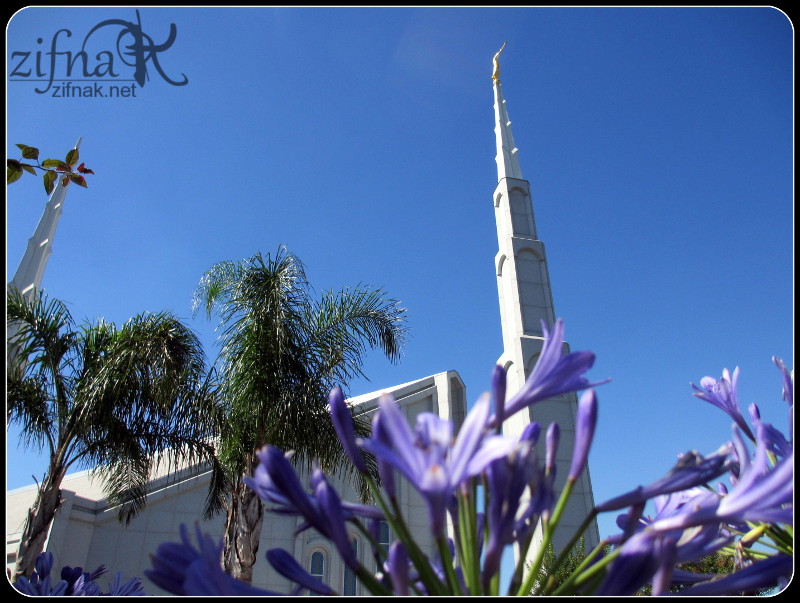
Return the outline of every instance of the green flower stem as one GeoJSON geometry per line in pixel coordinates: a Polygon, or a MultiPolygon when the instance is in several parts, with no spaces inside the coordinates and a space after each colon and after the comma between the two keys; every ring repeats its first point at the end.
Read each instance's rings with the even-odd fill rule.
{"type": "Polygon", "coordinates": [[[539,549],[537,552],[536,557],[523,584],[517,592],[517,596],[525,596],[530,593],[534,582],[539,573],[547,546],[550,544],[554,532],[562,515],[575,483],[575,479],[568,479],[556,504],[551,517],[548,522],[544,520],[543,540],[539,549]]]}
{"type": "MultiPolygon", "coordinates": [[[[773,541],[776,549],[788,555],[793,555],[793,527],[790,525],[783,524],[781,525],[768,525],[766,533],[767,537],[773,541]]],[[[768,543],[762,543],[768,546],[768,543]]]]}
{"type": "Polygon", "coordinates": [[[557,502],[550,519],[548,529],[552,537],[552,533],[555,529],[566,507],[567,502],[570,496],[575,483],[576,483],[576,479],[572,478],[573,479],[568,478],[563,491],[557,502]]]}
{"type": "MultiPolygon", "coordinates": [[[[598,513],[596,509],[593,509],[584,520],[579,528],[577,529],[569,543],[563,548],[556,561],[554,567],[559,568],[566,558],[571,552],[582,534],[590,524],[592,520],[596,517],[598,513]]],[[[550,590],[549,584],[541,594],[548,594],[550,590]]]]}
{"type": "Polygon", "coordinates": [[[566,594],[573,594],[575,588],[587,582],[599,573],[604,570],[606,566],[619,555],[619,548],[595,563],[593,563],[594,560],[603,550],[608,541],[603,540],[584,560],[575,570],[569,578],[556,589],[552,594],[556,596],[566,594]]]}
{"type": "Polygon", "coordinates": [[[510,596],[517,592],[522,582],[522,575],[524,568],[524,562],[532,540],[535,529],[535,521],[530,534],[526,539],[524,543],[519,545],[519,559],[515,569],[513,577],[511,581],[507,592],[507,596],[510,596]]]}
{"type": "Polygon", "coordinates": [[[459,595],[463,594],[455,571],[452,556],[449,549],[446,536],[443,535],[436,539],[437,547],[439,554],[441,563],[446,576],[451,595],[459,595]]]}
{"type": "Polygon", "coordinates": [[[580,586],[584,587],[582,592],[583,592],[589,595],[593,594],[599,588],[605,577],[605,572],[596,572],[590,576],[585,580],[581,580],[580,586]]]}
{"type": "Polygon", "coordinates": [[[411,536],[403,519],[396,499],[390,498],[395,513],[391,513],[386,503],[372,480],[368,478],[367,483],[370,490],[388,522],[400,541],[405,545],[409,556],[419,573],[420,579],[426,587],[429,595],[448,595],[446,586],[440,581],[431,568],[425,556],[411,536]]]}
{"type": "MultiPolygon", "coordinates": [[[[484,524],[483,534],[478,535],[483,540],[484,548],[488,541],[490,525],[487,518],[490,505],[490,498],[489,494],[490,490],[487,483],[485,473],[482,477],[483,483],[483,494],[484,524]]],[[[492,576],[489,584],[485,591],[493,596],[499,596],[500,580],[500,572],[498,571],[492,576]]]]}
{"type": "Polygon", "coordinates": [[[448,593],[446,584],[442,582],[433,570],[427,557],[420,549],[418,545],[411,535],[403,519],[402,513],[395,498],[391,499],[395,514],[393,518],[396,523],[391,525],[396,531],[401,540],[406,546],[408,554],[419,573],[420,579],[426,587],[429,595],[447,595],[448,593]]]}
{"type": "Polygon", "coordinates": [[[355,526],[368,541],[371,547],[376,553],[376,559],[379,563],[378,567],[380,567],[380,562],[385,561],[385,556],[382,549],[377,541],[366,526],[356,517],[351,520],[355,526]]]}
{"type": "Polygon", "coordinates": [[[372,572],[368,571],[363,565],[359,564],[355,573],[361,581],[370,591],[373,595],[390,596],[393,594],[392,590],[386,587],[386,586],[376,579],[372,572]]]}
{"type": "Polygon", "coordinates": [[[767,531],[768,525],[766,524],[760,524],[755,527],[749,531],[740,539],[740,543],[744,546],[747,547],[760,539],[762,535],[767,531]]]}
{"type": "MultiPolygon", "coordinates": [[[[546,520],[542,519],[544,530],[543,539],[535,558],[529,570],[529,572],[524,582],[516,592],[516,596],[526,596],[530,594],[534,582],[540,571],[546,549],[552,538],[552,533],[549,528],[549,524],[546,520]]],[[[524,564],[524,556],[520,556],[520,564],[524,564]]]]}
{"type": "Polygon", "coordinates": [[[462,567],[464,571],[464,579],[471,594],[483,594],[480,589],[480,561],[477,554],[477,530],[474,499],[474,486],[470,485],[466,491],[459,492],[458,496],[459,514],[459,533],[456,540],[462,567]]]}

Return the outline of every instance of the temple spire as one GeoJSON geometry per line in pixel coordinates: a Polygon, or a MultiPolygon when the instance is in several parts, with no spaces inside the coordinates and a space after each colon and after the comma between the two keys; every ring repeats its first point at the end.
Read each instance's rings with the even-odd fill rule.
{"type": "Polygon", "coordinates": [[[493,71],[492,76],[495,101],[495,128],[497,152],[496,157],[498,176],[498,181],[507,178],[523,179],[518,158],[518,150],[515,145],[511,129],[511,122],[508,117],[500,79],[499,55],[508,43],[504,42],[503,47],[493,56],[493,71]]]}
{"type": "MultiPolygon", "coordinates": [[[[66,188],[59,177],[57,183],[46,205],[42,216],[33,235],[29,240],[25,253],[13,278],[9,284],[13,286],[24,295],[29,296],[34,289],[39,290],[41,287],[47,262],[52,252],[52,245],[58,223],[62,213],[66,192],[66,188]]],[[[78,149],[83,138],[79,138],[74,148],[78,149]]]]}
{"type": "MultiPolygon", "coordinates": [[[[494,57],[493,83],[495,104],[498,182],[492,196],[498,239],[498,251],[495,262],[503,344],[503,352],[497,363],[506,370],[506,394],[507,400],[520,390],[531,375],[541,355],[545,340],[543,324],[552,332],[556,317],[544,244],[537,234],[530,183],[523,179],[501,88],[498,52],[494,57]]],[[[561,442],[556,460],[555,487],[557,493],[563,489],[571,465],[568,451],[574,450],[578,399],[574,392],[539,401],[536,405],[507,418],[503,425],[503,434],[518,438],[533,420],[544,427],[556,422],[561,430],[561,442]]],[[[568,545],[572,536],[594,505],[588,466],[572,487],[572,495],[564,510],[552,541],[557,551],[568,545]]],[[[594,520],[583,532],[587,551],[599,542],[598,526],[594,520]]],[[[529,551],[529,562],[537,547],[543,546],[544,528],[540,523],[534,530],[532,547],[529,551]]],[[[569,352],[569,346],[564,342],[564,353],[569,352]]]]}
{"type": "MultiPolygon", "coordinates": [[[[62,178],[58,178],[57,182],[33,235],[29,238],[26,250],[14,276],[7,288],[13,287],[29,300],[41,287],[47,262],[52,252],[52,244],[58,223],[60,219],[66,194],[66,188],[62,183],[62,178]]],[[[20,352],[16,345],[7,345],[7,375],[18,370],[24,370],[25,364],[24,358],[20,363],[14,361],[20,352]]],[[[12,323],[7,324],[7,342],[13,339],[19,330],[17,323],[12,323]]],[[[83,138],[79,138],[74,148],[78,149],[83,138]]],[[[7,423],[10,416],[7,411],[7,423]]]]}

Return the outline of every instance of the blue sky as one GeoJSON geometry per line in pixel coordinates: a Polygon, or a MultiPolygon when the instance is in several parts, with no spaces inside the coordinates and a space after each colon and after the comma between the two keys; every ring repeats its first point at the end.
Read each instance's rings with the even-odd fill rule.
{"type": "MultiPolygon", "coordinates": [[[[598,357],[590,378],[614,380],[599,389],[599,428],[589,462],[597,502],[662,476],[681,451],[711,452],[730,437],[730,419],[692,396],[689,383],[739,365],[742,406],[757,401],[764,416],[785,432],[787,415],[773,354],[794,367],[794,298],[792,26],[782,11],[767,8],[139,8],[143,30],[157,45],[166,40],[173,22],[178,36],[157,58],[166,77],[189,83],[172,86],[150,65],[148,81],[127,98],[60,98],[34,92],[40,82],[7,82],[7,154],[17,158],[16,142],[40,147],[44,156],[61,157],[82,136],[81,157],[94,172],[87,189],[70,189],[44,280],[46,292],[67,302],[76,319],[123,321],[142,311],[173,310],[202,335],[211,361],[216,357],[214,323],[191,316],[190,297],[203,272],[218,261],[274,252],[281,243],[300,257],[317,292],[367,282],[403,301],[411,333],[402,362],[393,366],[376,352],[365,363],[370,381],[353,382],[349,393],[357,395],[455,368],[463,376],[471,403],[488,387],[492,368],[502,349],[493,257],[498,250],[491,195],[496,183],[490,59],[506,39],[501,78],[524,176],[531,182],[538,235],[546,245],[555,306],[573,350],[591,349],[598,357]]],[[[59,49],[76,51],[90,28],[106,19],[136,20],[135,8],[32,8],[14,14],[7,28],[7,78],[15,68],[11,52],[41,52],[45,70],[50,41],[60,28],[59,49]]],[[[7,281],[12,277],[47,200],[40,179],[27,175],[7,189],[7,281]]],[[[9,430],[7,488],[40,480],[46,463],[16,446],[16,430],[9,430]]],[[[109,26],[92,39],[98,49],[111,51],[117,30],[109,26]]],[[[612,517],[600,519],[601,536],[614,532],[612,517]]],[[[115,62],[118,77],[131,77],[132,68],[115,62]]]]}

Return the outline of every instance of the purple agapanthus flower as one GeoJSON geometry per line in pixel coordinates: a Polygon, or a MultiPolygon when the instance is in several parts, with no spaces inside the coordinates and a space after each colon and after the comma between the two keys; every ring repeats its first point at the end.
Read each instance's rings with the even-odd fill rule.
{"type": "Polygon", "coordinates": [[[332,595],[336,592],[317,578],[309,573],[285,550],[276,548],[267,551],[266,557],[271,566],[280,574],[291,581],[311,591],[324,595],[332,595]]]}
{"type": "MultiPolygon", "coordinates": [[[[662,530],[660,534],[672,536],[675,541],[675,557],[677,562],[694,561],[707,556],[731,542],[733,538],[732,534],[725,528],[720,520],[697,526],[691,532],[683,533],[681,529],[676,530],[672,533],[662,530]]],[[[655,517],[640,521],[644,527],[653,526],[654,531],[668,518],[681,515],[692,509],[699,508],[708,505],[714,505],[718,503],[720,495],[707,489],[698,487],[684,491],[655,497],[653,501],[655,505],[655,517]]]]}
{"type": "Polygon", "coordinates": [[[309,528],[314,528],[333,543],[349,567],[356,568],[358,563],[353,554],[345,523],[358,515],[374,519],[383,519],[383,514],[377,507],[341,501],[338,495],[328,482],[324,474],[318,467],[314,467],[310,478],[311,494],[306,491],[290,462],[280,449],[267,445],[257,452],[260,463],[256,469],[252,478],[244,478],[244,483],[254,490],[263,500],[281,505],[276,510],[281,513],[302,516],[305,521],[296,531],[300,532],[309,528]]]}
{"type": "Polygon", "coordinates": [[[538,360],[530,376],[520,390],[505,403],[504,414],[493,418],[492,424],[495,425],[519,411],[543,400],[566,393],[582,390],[608,382],[608,380],[591,383],[582,375],[594,365],[595,355],[589,351],[577,351],[564,355],[563,321],[558,318],[551,334],[548,330],[546,324],[542,321],[544,344],[538,360]]]}
{"type": "Polygon", "coordinates": [[[694,451],[681,455],[675,466],[662,478],[647,486],[640,486],[633,490],[597,505],[596,509],[600,512],[616,510],[644,502],[658,495],[681,491],[704,484],[718,477],[728,471],[731,466],[730,455],[733,448],[731,444],[726,444],[709,456],[705,457],[694,451]]]}
{"type": "Polygon", "coordinates": [[[492,376],[492,397],[494,404],[494,414],[492,419],[490,419],[490,423],[494,422],[496,432],[500,433],[502,426],[502,420],[505,415],[505,402],[507,383],[507,374],[504,368],[500,365],[495,365],[492,376]]]}
{"type": "Polygon", "coordinates": [[[542,479],[543,471],[539,464],[534,441],[522,438],[516,448],[510,455],[496,460],[489,464],[485,471],[487,490],[490,494],[486,515],[489,531],[482,571],[482,581],[487,584],[500,568],[500,563],[505,546],[518,540],[518,528],[523,528],[518,523],[518,511],[526,488],[542,479]]]}
{"type": "MultiPolygon", "coordinates": [[[[644,504],[637,505],[630,513],[619,517],[616,521],[624,531],[622,535],[610,539],[613,543],[621,545],[620,556],[623,560],[608,574],[617,574],[617,579],[611,578],[604,588],[609,589],[639,587],[649,582],[653,588],[653,595],[663,594],[676,579],[673,574],[675,563],[698,560],[713,553],[731,542],[732,535],[723,529],[720,522],[698,526],[693,529],[658,530],[653,527],[666,519],[681,514],[684,509],[703,504],[709,499],[718,499],[719,495],[704,488],[692,488],[684,491],[654,497],[655,517],[642,518],[641,514],[644,504]],[[638,564],[640,574],[636,579],[636,585],[620,575],[631,570],[631,564],[638,564]]],[[[611,590],[604,590],[605,594],[611,594],[611,590]]]]}
{"type": "Polygon", "coordinates": [[[252,586],[236,579],[225,572],[220,562],[223,545],[222,540],[216,541],[209,536],[201,532],[199,525],[195,525],[199,551],[191,544],[187,527],[182,523],[180,527],[181,543],[170,542],[162,543],[151,558],[152,569],[144,570],[144,575],[161,588],[175,595],[196,596],[286,596],[282,593],[272,592],[252,586]]]}
{"type": "MultiPolygon", "coordinates": [[[[377,458],[377,464],[382,486],[386,493],[391,499],[395,499],[396,495],[395,473],[392,465],[382,458],[377,458]]],[[[391,439],[385,426],[386,420],[381,413],[376,413],[373,418],[372,423],[372,438],[381,443],[385,446],[391,448],[391,439]]]]}
{"type": "Polygon", "coordinates": [[[400,596],[407,596],[410,594],[409,587],[409,581],[410,571],[408,555],[405,545],[400,540],[392,543],[389,547],[387,559],[384,565],[384,569],[390,577],[394,594],[400,596]]]}
{"type": "Polygon", "coordinates": [[[640,531],[635,534],[622,545],[618,557],[612,562],[602,583],[594,594],[601,596],[626,596],[635,594],[640,588],[648,583],[659,568],[659,560],[663,555],[663,548],[668,545],[652,531],[640,531]]]}
{"type": "Polygon", "coordinates": [[[769,451],[778,457],[784,457],[793,454],[793,446],[779,430],[770,424],[761,420],[760,412],[756,404],[752,403],[748,408],[752,423],[756,426],[761,425],[764,430],[764,439],[769,451]]]}
{"type": "Polygon", "coordinates": [[[756,429],[756,451],[752,461],[742,466],[738,479],[732,490],[724,496],[709,496],[701,503],[694,504],[672,517],[655,522],[652,527],[661,530],[684,529],[688,527],[720,522],[742,524],[746,522],[791,523],[793,518],[793,456],[789,456],[778,461],[774,466],[770,465],[764,426],[760,423],[756,429]]]}
{"type": "Polygon", "coordinates": [[[511,439],[487,433],[487,423],[489,415],[489,395],[484,395],[468,414],[454,442],[452,422],[444,420],[432,413],[422,413],[418,415],[415,430],[411,430],[403,414],[390,396],[381,396],[378,411],[386,431],[386,439],[371,438],[360,441],[360,445],[378,458],[391,465],[405,477],[422,496],[428,507],[432,532],[437,539],[444,534],[446,509],[458,486],[465,480],[482,472],[490,462],[508,454],[515,444],[511,439]]]}
{"type": "Polygon", "coordinates": [[[126,582],[122,582],[122,576],[121,572],[116,572],[115,576],[109,586],[108,596],[144,596],[145,594],[142,585],[142,580],[136,577],[126,582]]]}
{"type": "Polygon", "coordinates": [[[780,371],[783,379],[783,384],[782,397],[792,408],[793,404],[793,380],[792,376],[780,358],[774,357],[772,359],[780,371]]]}
{"type": "MultiPolygon", "coordinates": [[[[101,565],[92,572],[84,572],[82,567],[78,567],[64,566],[61,571],[61,579],[66,581],[68,585],[65,595],[71,595],[78,590],[78,594],[86,594],[86,591],[93,591],[92,583],[99,577],[108,572],[104,565],[101,565]]],[[[100,587],[96,587],[98,591],[100,587]]]]}
{"type": "Polygon", "coordinates": [[[53,565],[53,554],[49,552],[44,552],[37,555],[34,570],[29,578],[25,576],[21,576],[13,583],[16,589],[24,594],[35,596],[65,595],[68,585],[67,580],[60,580],[54,589],[50,575],[53,565]]]}
{"type": "Polygon", "coordinates": [[[332,389],[328,398],[332,420],[336,431],[344,449],[351,461],[358,470],[363,473],[367,473],[367,467],[361,452],[356,445],[352,416],[344,400],[344,396],[341,388],[337,386],[332,389]]]}
{"type": "Polygon", "coordinates": [[[118,571],[115,578],[111,583],[109,592],[103,593],[95,580],[106,572],[106,568],[102,565],[92,572],[84,572],[81,567],[64,566],[61,571],[61,580],[53,586],[50,575],[53,565],[53,554],[48,551],[38,554],[34,570],[30,578],[20,576],[13,585],[18,591],[30,596],[95,596],[100,595],[123,596],[140,596],[145,594],[139,578],[134,578],[122,585],[121,575],[118,571]]]}
{"type": "MultiPolygon", "coordinates": [[[[244,477],[243,482],[255,492],[263,501],[277,505],[268,510],[279,514],[301,515],[312,525],[316,522],[309,518],[319,518],[320,510],[315,496],[306,492],[289,460],[289,456],[273,446],[265,446],[255,453],[260,460],[251,477],[244,477]]],[[[375,506],[342,501],[343,512],[347,521],[357,515],[370,518],[384,519],[382,512],[375,506]]],[[[316,467],[312,472],[311,480],[313,489],[322,474],[316,467]]]]}
{"type": "Polygon", "coordinates": [[[754,441],[754,436],[743,416],[739,404],[737,386],[739,371],[738,366],[731,375],[727,369],[723,370],[722,377],[718,380],[708,376],[701,379],[701,387],[690,384],[695,391],[695,396],[719,408],[729,415],[750,439],[754,441]]]}
{"type": "Polygon", "coordinates": [[[590,389],[582,394],[578,406],[574,450],[568,475],[568,479],[573,481],[577,479],[586,464],[597,422],[597,398],[594,390],[590,389]]]}
{"type": "Polygon", "coordinates": [[[714,596],[757,592],[762,589],[788,584],[793,574],[794,562],[793,556],[780,554],[754,563],[731,574],[696,585],[682,591],[681,595],[692,596],[714,596]]]}
{"type": "MultiPolygon", "coordinates": [[[[315,478],[314,491],[321,514],[322,522],[313,524],[315,528],[332,542],[345,562],[350,568],[355,570],[359,564],[352,547],[351,540],[345,526],[346,518],[340,498],[324,477],[320,470],[315,478]]],[[[310,524],[312,519],[307,518],[310,524]]]]}

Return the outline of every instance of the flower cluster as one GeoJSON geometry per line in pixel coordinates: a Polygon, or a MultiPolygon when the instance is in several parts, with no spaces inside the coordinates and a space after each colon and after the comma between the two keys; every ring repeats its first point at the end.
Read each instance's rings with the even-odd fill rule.
{"type": "MultiPolygon", "coordinates": [[[[720,408],[733,419],[732,440],[706,459],[694,451],[681,456],[676,465],[666,476],[646,487],[641,487],[596,506],[600,512],[629,508],[628,512],[617,519],[623,532],[614,538],[617,548],[597,594],[612,595],[632,594],[647,583],[652,584],[654,594],[666,593],[672,583],[685,583],[686,576],[675,573],[675,563],[700,559],[714,552],[727,550],[735,557],[739,571],[720,579],[702,582],[681,592],[688,595],[714,595],[754,591],[787,583],[793,569],[793,447],[778,429],[762,420],[756,403],[749,406],[750,424],[746,421],[740,409],[737,391],[738,367],[731,375],[726,369],[720,379],[702,378],[700,387],[693,385],[695,396],[720,408]],[[651,499],[655,502],[655,517],[643,517],[644,502],[651,499]],[[714,490],[707,483],[725,474],[729,476],[731,489],[720,482],[714,490]],[[755,446],[752,455],[746,443],[747,438],[755,446]]],[[[793,405],[792,378],[781,360],[773,358],[784,380],[784,397],[790,408],[790,430],[793,405]]]]}
{"type": "Polygon", "coordinates": [[[121,573],[117,572],[110,584],[107,592],[101,592],[100,586],[95,582],[99,577],[107,572],[106,568],[102,565],[92,572],[84,572],[81,567],[63,566],[61,573],[61,580],[54,584],[50,574],[53,567],[53,554],[49,552],[39,553],[36,560],[35,568],[30,578],[21,575],[13,585],[20,593],[32,596],[140,596],[145,595],[140,578],[133,578],[127,582],[123,583],[121,573]]]}
{"type": "MultiPolygon", "coordinates": [[[[546,338],[539,361],[522,389],[506,402],[505,370],[496,367],[491,392],[478,400],[455,435],[453,423],[431,413],[419,413],[412,428],[391,396],[383,395],[373,416],[371,438],[355,438],[351,415],[340,389],[334,388],[329,397],[331,417],[345,452],[371,489],[373,506],[343,501],[319,467],[313,470],[305,487],[285,452],[268,445],[258,452],[260,464],[246,483],[275,512],[303,517],[299,531],[312,528],[328,539],[366,589],[375,595],[499,595],[501,558],[508,546],[516,548],[518,562],[506,592],[510,595],[631,595],[650,585],[654,594],[664,594],[677,584],[687,587],[680,594],[704,595],[752,592],[787,584],[793,569],[793,444],[780,430],[762,420],[757,405],[748,407],[749,422],[740,410],[737,395],[738,369],[717,380],[705,377],[694,395],[724,410],[733,420],[732,439],[712,454],[684,453],[666,476],[595,506],[558,556],[555,567],[565,566],[571,550],[599,513],[626,511],[617,518],[621,532],[600,542],[566,577],[542,576],[544,559],[574,486],[586,464],[599,410],[595,386],[584,375],[595,362],[592,352],[563,353],[563,326],[560,319],[546,338]],[[577,406],[574,446],[565,485],[555,488],[556,456],[560,439],[560,426],[529,423],[518,436],[501,435],[504,420],[547,398],[584,389],[577,406]],[[399,479],[404,479],[424,500],[435,551],[425,551],[412,536],[397,496],[399,479]],[[714,553],[733,556],[737,570],[726,576],[692,574],[675,568],[676,564],[699,560],[714,553]],[[350,536],[355,529],[371,544],[380,571],[370,572],[353,553],[350,536]],[[376,522],[386,520],[397,540],[385,548],[377,544],[376,522]],[[364,454],[373,455],[380,475],[380,487],[370,476],[364,454]],[[655,516],[643,515],[648,502],[655,506],[655,516]],[[727,475],[731,486],[711,485],[727,475]],[[537,527],[542,538],[532,547],[537,527]]],[[[177,594],[273,594],[237,582],[219,568],[220,545],[197,530],[198,552],[182,527],[183,542],[161,545],[146,575],[164,589],[177,594]]],[[[283,549],[271,549],[266,556],[273,568],[296,585],[294,593],[339,594],[304,569],[283,549]]],[[[783,377],[783,399],[793,408],[793,380],[782,361],[774,360],[783,377]]]]}

